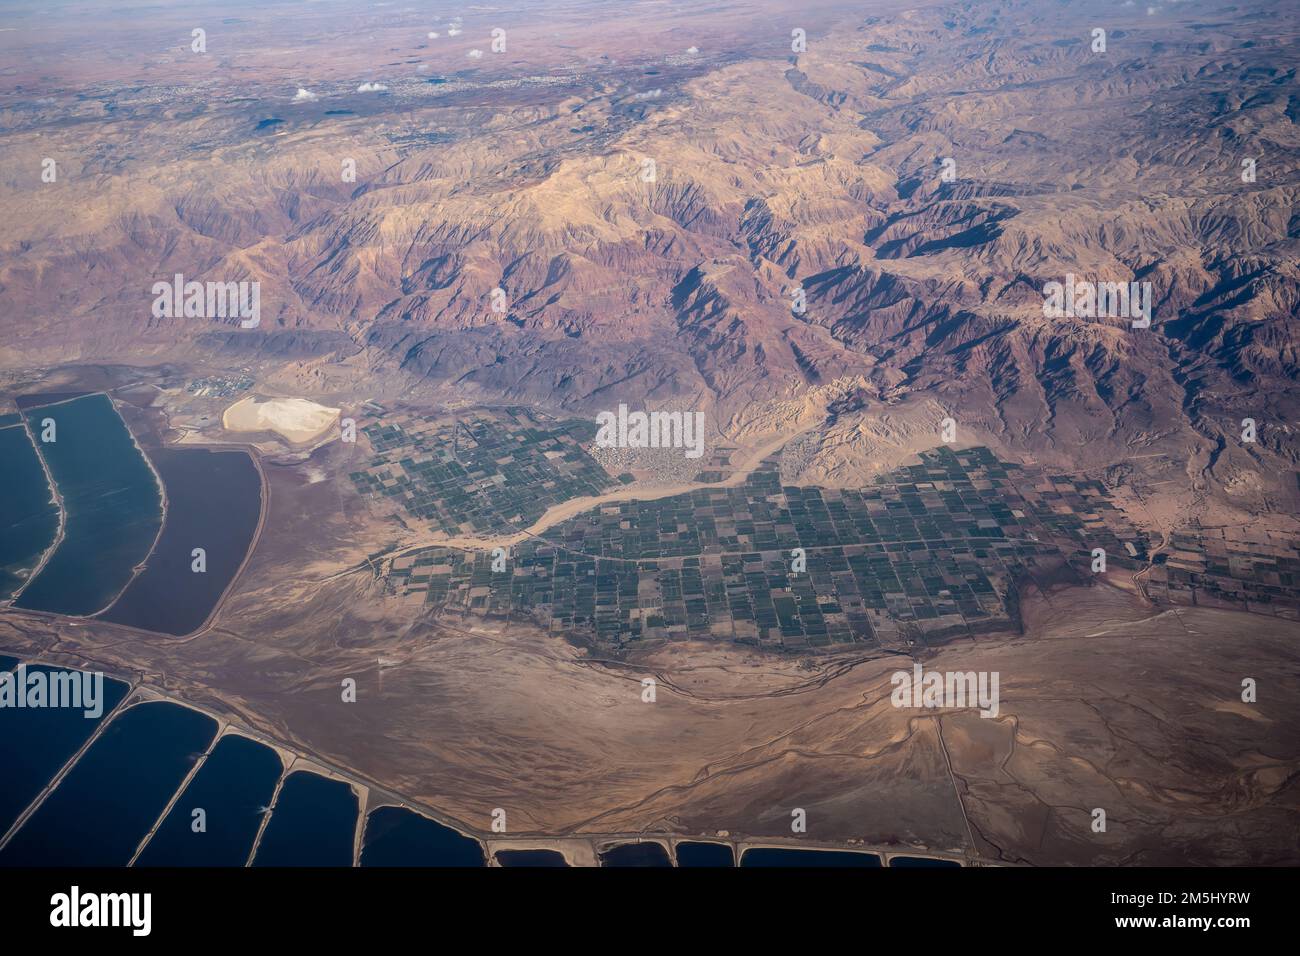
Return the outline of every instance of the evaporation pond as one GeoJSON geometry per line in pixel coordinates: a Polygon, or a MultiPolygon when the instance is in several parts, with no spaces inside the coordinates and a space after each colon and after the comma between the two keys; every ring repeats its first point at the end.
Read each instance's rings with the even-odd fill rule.
{"type": "Polygon", "coordinates": [[[137,860],[137,866],[215,866],[242,867],[250,856],[263,816],[270,805],[276,784],[282,772],[282,761],[273,749],[243,736],[228,734],[221,738],[195,774],[137,860]]]}
{"type": "Polygon", "coordinates": [[[15,606],[70,615],[87,615],[102,610],[120,593],[153,546],[162,522],[162,494],[155,475],[108,396],[98,393],[61,403],[29,409],[24,413],[65,508],[64,536],[49,560],[18,598],[15,606]]]}
{"type": "Polygon", "coordinates": [[[93,733],[102,719],[120,703],[128,689],[126,683],[101,677],[97,683],[93,674],[39,665],[26,665],[16,670],[17,661],[0,658],[0,762],[3,784],[0,788],[0,836],[4,833],[93,733]],[[81,706],[17,706],[19,699],[25,705],[34,699],[30,691],[41,680],[47,689],[43,699],[47,704],[53,700],[50,690],[57,692],[61,702],[79,702],[81,706]]]}
{"type": "Polygon", "coordinates": [[[257,528],[261,509],[261,479],[251,457],[243,451],[212,451],[205,449],[166,448],[153,452],[153,460],[167,491],[167,519],[156,547],[146,560],[144,569],[102,618],[117,623],[178,636],[198,629],[207,618],[243,562],[257,528]]]}
{"type": "Polygon", "coordinates": [[[216,733],[216,721],[202,713],[168,702],[150,702],[135,705],[115,716],[57,786],[0,853],[0,866],[125,866],[216,733]]]}
{"type": "Polygon", "coordinates": [[[58,530],[59,512],[38,454],[25,428],[19,424],[0,428],[0,511],[0,601],[12,597],[33,572],[44,553],[54,542],[58,530]]]}
{"type": "Polygon", "coordinates": [[[734,853],[730,845],[707,842],[682,841],[675,845],[677,867],[735,867],[734,853]]]}
{"type": "Polygon", "coordinates": [[[388,806],[379,808],[369,815],[365,828],[360,863],[364,867],[405,866],[438,867],[485,867],[485,854],[478,841],[405,808],[388,806]]]}
{"type": "Polygon", "coordinates": [[[329,866],[348,867],[352,865],[355,826],[359,808],[357,795],[348,784],[302,770],[291,774],[285,779],[260,842],[254,862],[254,866],[329,866]]]}
{"type": "Polygon", "coordinates": [[[623,844],[609,848],[600,854],[600,864],[604,867],[668,867],[672,865],[667,851],[661,843],[651,841],[647,842],[623,844]]]}
{"type": "Polygon", "coordinates": [[[768,848],[753,848],[745,851],[741,858],[740,867],[806,867],[829,868],[853,867],[878,868],[882,865],[879,856],[875,854],[858,852],[768,848]]]}

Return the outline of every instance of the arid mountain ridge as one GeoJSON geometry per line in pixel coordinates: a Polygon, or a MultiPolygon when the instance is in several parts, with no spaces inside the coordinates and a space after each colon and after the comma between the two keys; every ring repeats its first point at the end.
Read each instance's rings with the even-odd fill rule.
{"type": "Polygon", "coordinates": [[[1052,10],[1014,2],[808,12],[806,52],[791,52],[786,30],[735,24],[731,47],[672,53],[633,49],[641,8],[581,37],[586,66],[545,62],[534,40],[515,39],[511,55],[460,62],[460,71],[375,71],[392,86],[381,95],[342,92],[299,104],[233,80],[207,103],[152,110],[141,106],[68,122],[23,90],[6,90],[5,254],[0,272],[0,310],[12,318],[0,362],[195,360],[257,367],[267,383],[320,394],[366,382],[381,392],[532,401],[588,412],[620,403],[703,407],[722,430],[771,427],[755,409],[851,384],[857,397],[830,410],[851,417],[919,398],[949,413],[967,436],[1066,461],[1085,455],[1092,467],[1155,451],[1184,463],[1190,480],[1214,488],[1250,469],[1264,496],[1294,494],[1300,231],[1295,28],[1252,3],[1214,12],[1191,3],[1156,8],[1070,3],[1052,10]],[[261,281],[263,325],[243,332],[234,320],[156,319],[149,314],[151,284],[179,272],[188,278],[261,281]],[[1044,318],[1042,286],[1070,275],[1095,281],[1152,283],[1153,327],[1133,330],[1127,318],[1044,318]],[[58,184],[32,185],[45,154],[62,157],[58,184]],[[1243,417],[1259,422],[1259,442],[1248,449],[1237,438],[1243,417]],[[491,289],[505,290],[508,313],[491,311],[491,289]],[[1106,52],[1092,50],[1094,27],[1107,30],[1106,52]],[[356,183],[340,179],[343,160],[356,160],[356,183]],[[1256,181],[1241,181],[1245,158],[1256,160],[1256,181]],[[796,287],[806,292],[806,311],[791,309],[796,287]],[[954,160],[954,181],[941,181],[943,159],[954,160]]]}

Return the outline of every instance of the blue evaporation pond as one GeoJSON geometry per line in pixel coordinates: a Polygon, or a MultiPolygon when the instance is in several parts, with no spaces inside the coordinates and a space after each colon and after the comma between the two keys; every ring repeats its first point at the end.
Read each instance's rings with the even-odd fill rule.
{"type": "Polygon", "coordinates": [[[166,701],[133,705],[112,720],[43,803],[0,852],[0,866],[126,866],[194,764],[202,756],[216,732],[216,723],[211,717],[166,701]]]}
{"type": "Polygon", "coordinates": [[[359,809],[357,795],[348,784],[305,771],[295,771],[285,779],[260,842],[253,862],[253,866],[352,866],[355,828],[359,809]]]}
{"type": "Polygon", "coordinates": [[[60,404],[27,410],[27,420],[65,507],[64,536],[47,563],[17,598],[14,606],[69,615],[91,615],[106,608],[131,580],[135,567],[146,559],[162,523],[162,497],[158,481],[107,395],[93,394],[60,404]],[[41,441],[48,422],[54,423],[53,441],[41,441]]]}
{"type": "MultiPolygon", "coordinates": [[[[128,691],[128,684],[102,677],[102,697],[93,708],[86,707],[91,702],[83,698],[80,706],[16,706],[17,702],[29,703],[33,697],[16,686],[25,682],[30,690],[35,675],[42,675],[48,686],[70,686],[63,676],[82,675],[78,680],[93,680],[92,675],[68,669],[29,664],[16,672],[17,660],[3,657],[0,661],[0,672],[14,673],[13,691],[20,696],[12,699],[0,688],[0,765],[3,769],[0,791],[0,833],[1,837],[98,727],[102,719],[120,703],[128,691]],[[99,710],[99,715],[86,716],[92,710],[99,710]]],[[[83,691],[94,687],[83,683],[83,691]]],[[[7,680],[0,674],[0,682],[7,680]]]]}
{"type": "Polygon", "coordinates": [[[367,817],[359,865],[365,867],[415,866],[438,867],[481,867],[486,865],[485,854],[478,841],[405,808],[388,806],[377,809],[367,817]]]}
{"type": "Polygon", "coordinates": [[[600,866],[605,867],[671,867],[671,861],[665,847],[657,842],[649,841],[637,843],[630,843],[611,847],[600,854],[600,866]]]}
{"type": "Polygon", "coordinates": [[[8,599],[26,582],[57,535],[59,520],[59,511],[39,457],[25,428],[18,426],[0,428],[0,511],[0,600],[8,599]]]}
{"type": "Polygon", "coordinates": [[[684,841],[676,844],[675,850],[678,867],[735,867],[734,853],[730,845],[707,842],[684,841]]]}
{"type": "Polygon", "coordinates": [[[279,755],[271,748],[242,736],[227,734],[221,738],[198,770],[136,862],[136,866],[244,866],[252,851],[258,831],[283,769],[279,755]]]}
{"type": "Polygon", "coordinates": [[[888,867],[895,868],[961,868],[961,864],[955,861],[942,859],[917,857],[895,856],[890,859],[888,867]]]}
{"type": "Polygon", "coordinates": [[[740,867],[798,867],[839,868],[843,867],[880,868],[882,864],[879,855],[847,851],[836,851],[766,848],[751,848],[742,853],[740,867]]]}
{"type": "Polygon", "coordinates": [[[100,616],[107,621],[178,636],[195,631],[203,624],[241,566],[252,542],[261,513],[261,479],[253,460],[245,451],[218,451],[192,448],[159,450],[152,457],[167,490],[167,517],[161,534],[143,569],[108,611],[100,616]],[[205,569],[200,573],[193,570],[195,548],[204,551],[205,569]]]}

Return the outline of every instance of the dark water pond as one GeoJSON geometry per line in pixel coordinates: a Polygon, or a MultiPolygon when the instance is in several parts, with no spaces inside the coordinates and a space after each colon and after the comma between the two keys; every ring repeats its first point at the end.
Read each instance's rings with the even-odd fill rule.
{"type": "Polygon", "coordinates": [[[445,867],[481,867],[486,865],[483,848],[477,841],[408,809],[390,806],[380,808],[368,815],[359,865],[365,867],[406,866],[445,867]]]}
{"type": "Polygon", "coordinates": [[[677,844],[675,848],[678,867],[735,867],[734,853],[730,845],[707,842],[690,842],[684,841],[677,844]]]}
{"type": "Polygon", "coordinates": [[[125,866],[197,759],[203,754],[216,732],[216,722],[206,715],[165,701],[136,704],[115,717],[0,853],[0,866],[125,866]]]}
{"type": "Polygon", "coordinates": [[[152,546],[162,521],[162,497],[156,478],[107,395],[93,394],[60,404],[33,408],[26,412],[27,420],[63,502],[65,514],[64,537],[46,565],[19,596],[15,606],[72,615],[88,615],[104,609],[125,586],[152,546]],[[41,441],[47,421],[54,423],[53,441],[41,441]]]}
{"type": "Polygon", "coordinates": [[[890,859],[888,867],[895,868],[960,868],[961,864],[955,861],[941,859],[914,857],[897,856],[890,859]]]}
{"type": "MultiPolygon", "coordinates": [[[[129,687],[124,683],[103,677],[100,701],[96,701],[99,716],[87,716],[88,707],[30,707],[0,706],[0,767],[4,767],[0,789],[0,836],[7,830],[91,735],[105,716],[122,701],[129,687]]],[[[46,675],[80,673],[67,669],[28,665],[18,674],[40,673],[46,675]]],[[[2,658],[0,662],[0,671],[13,673],[18,661],[12,658],[2,658]]]]}
{"type": "Polygon", "coordinates": [[[767,848],[750,848],[742,854],[740,867],[802,867],[833,868],[848,867],[878,868],[882,865],[879,855],[857,852],[767,848]]]}
{"type": "Polygon", "coordinates": [[[0,502],[0,600],[10,598],[27,579],[56,537],[58,526],[58,509],[36,450],[26,430],[20,426],[0,427],[0,502]]]}
{"type": "Polygon", "coordinates": [[[670,867],[672,864],[665,847],[657,842],[641,842],[614,846],[600,854],[600,864],[604,867],[670,867]]]}
{"type": "Polygon", "coordinates": [[[304,771],[297,771],[286,777],[253,861],[254,866],[333,866],[350,867],[352,863],[355,825],[358,813],[358,798],[349,784],[304,771]]]}
{"type": "Polygon", "coordinates": [[[137,862],[138,866],[243,866],[250,856],[258,830],[283,769],[280,758],[274,750],[242,736],[227,734],[220,739],[142,852],[137,862]],[[196,810],[201,810],[202,831],[196,832],[196,810]]]}
{"type": "Polygon", "coordinates": [[[261,508],[261,480],[252,459],[244,451],[212,451],[205,449],[164,448],[154,451],[152,457],[167,490],[167,515],[161,535],[143,570],[102,618],[113,622],[174,635],[184,635],[202,626],[244,560],[257,526],[261,508]],[[194,549],[203,549],[205,571],[194,572],[194,549]]]}

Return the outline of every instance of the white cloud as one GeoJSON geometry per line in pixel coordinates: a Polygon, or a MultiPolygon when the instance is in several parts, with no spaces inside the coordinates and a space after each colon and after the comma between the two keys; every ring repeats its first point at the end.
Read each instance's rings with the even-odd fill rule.
{"type": "Polygon", "coordinates": [[[697,54],[700,52],[698,48],[694,46],[690,46],[686,51],[687,54],[697,54]]]}
{"type": "Polygon", "coordinates": [[[460,35],[463,31],[458,27],[453,27],[448,28],[448,36],[453,37],[460,35]]]}
{"type": "Polygon", "coordinates": [[[435,31],[429,31],[427,34],[427,38],[434,39],[439,38],[440,34],[435,31]]]}
{"type": "Polygon", "coordinates": [[[374,92],[380,92],[387,91],[388,87],[382,83],[374,82],[363,82],[357,89],[357,93],[374,92]]]}
{"type": "Polygon", "coordinates": [[[293,102],[308,102],[315,101],[319,98],[318,95],[300,87],[292,99],[293,102]]]}
{"type": "Polygon", "coordinates": [[[482,49],[471,49],[467,54],[468,58],[476,59],[480,58],[484,55],[482,49]]]}

